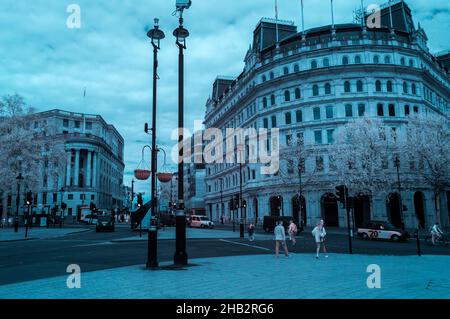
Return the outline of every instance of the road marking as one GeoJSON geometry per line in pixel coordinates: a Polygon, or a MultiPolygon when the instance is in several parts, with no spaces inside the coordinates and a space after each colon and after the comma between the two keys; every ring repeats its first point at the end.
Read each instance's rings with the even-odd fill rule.
{"type": "Polygon", "coordinates": [[[269,249],[264,247],[258,246],[242,243],[231,241],[223,239],[219,239],[220,241],[233,244],[245,246],[262,250],[267,251],[272,251],[272,249],[269,249]]]}
{"type": "Polygon", "coordinates": [[[80,247],[96,246],[105,245],[113,245],[113,243],[111,242],[99,242],[101,243],[97,243],[87,244],[71,246],[71,248],[80,247]]]}

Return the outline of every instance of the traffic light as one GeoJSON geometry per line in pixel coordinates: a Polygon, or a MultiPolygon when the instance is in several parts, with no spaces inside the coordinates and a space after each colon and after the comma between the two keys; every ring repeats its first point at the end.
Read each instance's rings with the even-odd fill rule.
{"type": "Polygon", "coordinates": [[[138,207],[144,206],[143,205],[143,201],[142,194],[138,194],[137,197],[137,203],[138,207]]]}
{"type": "Polygon", "coordinates": [[[247,206],[246,200],[243,200],[243,205],[242,203],[243,208],[246,208],[247,206]]]}
{"type": "Polygon", "coordinates": [[[96,209],[96,206],[92,201],[90,204],[90,209],[93,213],[96,209]]]}
{"type": "Polygon", "coordinates": [[[64,210],[67,208],[67,204],[64,202],[62,202],[61,205],[61,209],[64,210]]]}
{"type": "Polygon", "coordinates": [[[31,205],[33,200],[33,196],[31,191],[30,191],[26,193],[26,205],[31,205]]]}
{"type": "Polygon", "coordinates": [[[348,195],[348,191],[346,186],[345,185],[341,185],[336,187],[336,193],[337,201],[341,202],[344,206],[345,209],[345,207],[346,199],[348,195]]]}
{"type": "Polygon", "coordinates": [[[235,209],[239,208],[239,196],[237,193],[234,197],[234,205],[235,209]]]}

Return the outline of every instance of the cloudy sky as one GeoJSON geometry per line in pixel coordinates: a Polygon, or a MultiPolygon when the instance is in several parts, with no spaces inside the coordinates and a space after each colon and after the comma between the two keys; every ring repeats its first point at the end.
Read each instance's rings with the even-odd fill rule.
{"type": "MultiPolygon", "coordinates": [[[[77,112],[100,114],[110,123],[114,125],[125,138],[125,183],[130,183],[133,171],[140,160],[140,150],[148,138],[143,131],[144,122],[151,119],[151,93],[152,51],[146,33],[153,24],[153,19],[159,16],[161,28],[167,33],[160,54],[159,85],[158,144],[168,150],[172,147],[171,132],[177,125],[177,50],[172,32],[177,26],[177,18],[172,16],[175,0],[0,0],[0,95],[17,93],[23,95],[28,103],[41,111],[57,108],[77,112]],[[81,29],[67,29],[66,21],[69,15],[66,8],[71,4],[77,4],[81,9],[81,29]],[[83,91],[86,86],[88,95],[83,99],[83,91]]],[[[186,127],[192,128],[194,120],[203,118],[205,102],[210,94],[213,81],[217,75],[237,75],[243,70],[243,58],[251,42],[253,30],[260,18],[274,16],[274,0],[193,0],[193,5],[185,14],[185,25],[191,33],[186,54],[186,127]]],[[[450,26],[450,0],[407,0],[413,11],[415,23],[420,22],[428,34],[431,52],[449,49],[448,33],[450,26]]],[[[330,24],[329,0],[304,0],[306,28],[330,24]]],[[[360,5],[360,0],[334,0],[336,23],[352,22],[354,9],[360,5]]],[[[279,17],[300,24],[300,0],[279,0],[279,17]]],[[[380,4],[385,1],[366,1],[365,5],[380,4]]]]}

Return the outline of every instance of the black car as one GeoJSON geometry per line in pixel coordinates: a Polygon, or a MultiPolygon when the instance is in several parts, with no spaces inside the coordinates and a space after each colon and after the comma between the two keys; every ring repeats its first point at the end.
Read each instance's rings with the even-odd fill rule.
{"type": "MultiPolygon", "coordinates": [[[[264,216],[263,225],[263,230],[266,232],[273,232],[277,224],[278,220],[283,220],[283,225],[287,231],[288,228],[291,220],[293,220],[293,216],[264,216]]],[[[297,225],[298,231],[298,233],[303,232],[303,228],[297,225]]]]}
{"type": "Polygon", "coordinates": [[[103,216],[98,216],[98,218],[96,226],[96,232],[105,231],[115,232],[114,218],[110,215],[101,215],[103,216]]]}

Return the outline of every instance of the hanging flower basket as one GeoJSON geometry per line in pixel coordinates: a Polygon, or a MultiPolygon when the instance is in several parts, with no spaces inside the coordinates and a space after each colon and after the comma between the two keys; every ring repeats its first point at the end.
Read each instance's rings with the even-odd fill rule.
{"type": "Polygon", "coordinates": [[[162,183],[166,183],[170,182],[172,178],[172,174],[171,173],[167,173],[163,172],[161,173],[157,173],[158,180],[162,183]]]}
{"type": "Polygon", "coordinates": [[[150,167],[144,158],[144,151],[147,146],[144,146],[143,150],[142,148],[142,158],[137,167],[134,171],[134,175],[136,179],[141,180],[146,180],[150,177],[151,173],[151,171],[150,167]]]}
{"type": "Polygon", "coordinates": [[[151,173],[151,171],[146,169],[137,169],[134,171],[134,175],[136,179],[141,180],[146,180],[150,177],[151,173]]]}

